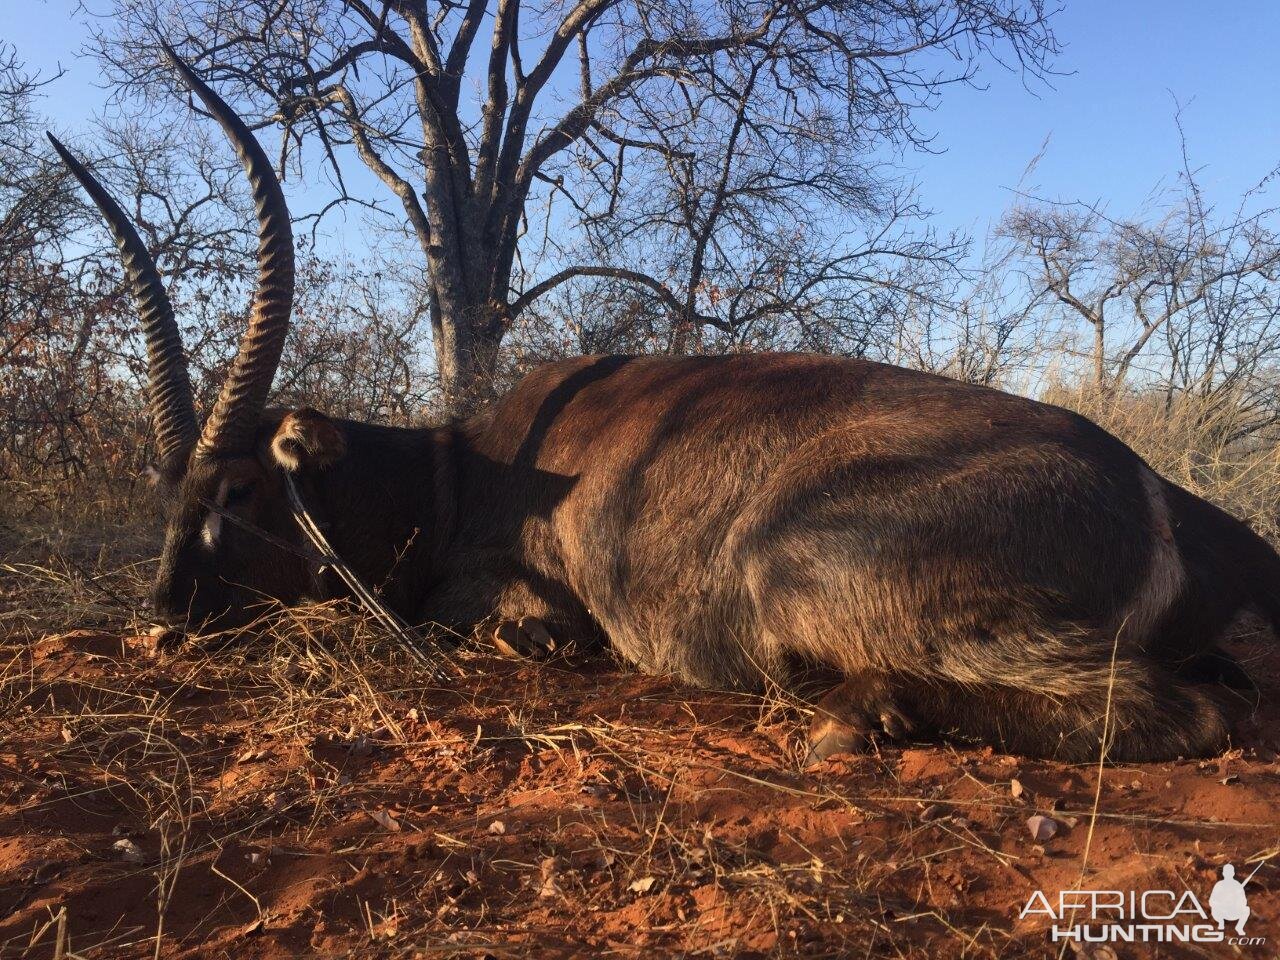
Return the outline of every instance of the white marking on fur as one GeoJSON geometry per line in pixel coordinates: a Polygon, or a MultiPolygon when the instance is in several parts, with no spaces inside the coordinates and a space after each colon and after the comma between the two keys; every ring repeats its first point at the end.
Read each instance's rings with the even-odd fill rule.
{"type": "Polygon", "coordinates": [[[1147,497],[1151,523],[1152,549],[1147,568],[1146,578],[1121,616],[1119,626],[1124,632],[1125,638],[1142,642],[1151,638],[1162,617],[1179,597],[1186,577],[1181,557],[1173,537],[1171,516],[1160,478],[1148,469],[1142,468],[1141,481],[1147,497]]]}
{"type": "Polygon", "coordinates": [[[291,446],[283,441],[291,439],[288,435],[274,437],[272,444],[272,452],[279,464],[290,472],[296,472],[301,469],[302,463],[301,459],[292,452],[291,446]]]}
{"type": "MultiPolygon", "coordinates": [[[[220,513],[211,511],[207,514],[201,530],[201,538],[206,547],[211,550],[216,547],[221,529],[223,518],[220,513]]],[[[220,507],[224,507],[229,488],[228,480],[222,480],[214,501],[220,507]]]]}

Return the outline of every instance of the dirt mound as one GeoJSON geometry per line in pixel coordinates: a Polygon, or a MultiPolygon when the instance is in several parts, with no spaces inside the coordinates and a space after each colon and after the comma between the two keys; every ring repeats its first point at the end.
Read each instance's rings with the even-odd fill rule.
{"type": "MultiPolygon", "coordinates": [[[[77,631],[5,647],[5,708],[0,763],[0,956],[151,957],[159,940],[163,957],[484,956],[1058,956],[1042,914],[1018,915],[1037,889],[1055,903],[1063,890],[1190,890],[1203,902],[1228,861],[1244,876],[1280,849],[1280,778],[1275,711],[1246,724],[1240,748],[1216,760],[1104,768],[1032,762],[979,750],[922,744],[833,759],[815,771],[800,771],[796,739],[804,718],[794,707],[759,699],[698,691],[635,675],[599,657],[535,665],[471,656],[465,681],[445,690],[418,684],[410,664],[324,615],[291,623],[287,640],[216,651],[159,651],[153,639],[111,631],[77,631]]],[[[1263,864],[1248,884],[1250,937],[1268,937],[1266,947],[1085,947],[1080,956],[1272,954],[1280,940],[1280,860],[1263,864]]]]}

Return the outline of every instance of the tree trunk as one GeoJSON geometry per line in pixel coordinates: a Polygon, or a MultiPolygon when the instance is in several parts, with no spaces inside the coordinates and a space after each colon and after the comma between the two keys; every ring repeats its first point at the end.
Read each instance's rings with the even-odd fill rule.
{"type": "Polygon", "coordinates": [[[466,416],[495,395],[498,350],[505,327],[505,310],[503,305],[491,302],[484,304],[466,304],[452,307],[439,304],[439,298],[433,295],[432,310],[433,338],[446,414],[450,416],[466,416]]]}
{"type": "Polygon", "coordinates": [[[1100,321],[1096,321],[1094,325],[1095,338],[1094,351],[1094,373],[1095,385],[1100,392],[1106,392],[1105,341],[1105,325],[1100,321]]]}

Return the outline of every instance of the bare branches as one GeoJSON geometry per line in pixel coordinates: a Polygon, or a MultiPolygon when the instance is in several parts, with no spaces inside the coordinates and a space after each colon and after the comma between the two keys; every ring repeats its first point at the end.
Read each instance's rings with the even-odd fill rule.
{"type": "MultiPolygon", "coordinates": [[[[618,267],[596,266],[578,266],[565,269],[531,287],[512,303],[509,311],[513,317],[518,316],[534,301],[562,284],[579,277],[602,277],[615,279],[645,287],[653,291],[673,314],[683,315],[685,307],[679,298],[662,282],[640,271],[618,267]]],[[[713,317],[704,317],[697,320],[729,331],[729,326],[713,317]]]]}
{"type": "MultiPolygon", "coordinates": [[[[785,235],[787,221],[809,225],[792,247],[829,248],[830,277],[848,251],[831,242],[841,219],[879,223],[894,218],[876,194],[894,178],[866,159],[884,144],[928,144],[911,119],[933,103],[948,82],[969,82],[981,57],[1005,55],[1032,76],[1043,73],[1056,47],[1041,3],[867,0],[576,0],[540,6],[517,0],[447,0],[434,6],[410,0],[115,0],[97,43],[122,90],[150,89],[171,83],[155,57],[156,25],[259,125],[281,124],[292,161],[302,166],[304,151],[318,146],[342,198],[348,195],[342,165],[357,160],[397,198],[420,245],[438,320],[436,350],[443,378],[459,410],[484,391],[516,304],[524,302],[514,275],[530,202],[547,203],[562,236],[552,245],[570,258],[536,266],[536,277],[620,280],[625,265],[599,256],[612,245],[603,233],[650,243],[676,230],[689,241],[665,246],[688,260],[679,270],[637,272],[679,278],[659,300],[687,324],[726,331],[775,313],[782,300],[763,279],[765,238],[785,235]],[[566,102],[565,59],[576,46],[579,94],[566,102]],[[489,38],[487,56],[471,56],[486,26],[489,38]],[[736,263],[744,249],[761,254],[760,263],[736,263]],[[945,53],[926,65],[920,53],[945,53]]],[[[807,301],[829,282],[800,283],[807,301]]]]}
{"type": "Polygon", "coordinates": [[[1246,215],[1242,209],[1221,222],[1206,205],[1188,169],[1181,192],[1154,222],[1110,220],[1097,206],[1040,203],[1018,207],[1005,220],[1003,229],[1031,258],[1037,284],[1093,329],[1093,377],[1096,385],[1111,390],[1120,386],[1159,333],[1179,338],[1170,328],[1176,323],[1195,325],[1202,322],[1213,301],[1229,290],[1238,311],[1244,313],[1245,301],[1259,297],[1280,266],[1280,238],[1261,225],[1272,210],[1246,215]]]}

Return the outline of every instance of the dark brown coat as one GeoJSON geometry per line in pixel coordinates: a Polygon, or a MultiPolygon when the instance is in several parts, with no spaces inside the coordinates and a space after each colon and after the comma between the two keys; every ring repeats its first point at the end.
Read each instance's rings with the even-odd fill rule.
{"type": "MultiPolygon", "coordinates": [[[[562,639],[600,635],[637,667],[701,685],[753,689],[769,678],[785,684],[797,664],[821,664],[849,679],[825,706],[864,722],[898,714],[921,726],[981,737],[1020,751],[1079,759],[1096,756],[1106,724],[1113,759],[1215,752],[1226,744],[1227,722],[1212,696],[1196,684],[1228,623],[1247,604],[1274,615],[1280,563],[1272,549],[1235,520],[1158,477],[1125,445],[1079,415],[1012,395],[871,362],[793,354],[704,358],[588,357],[540,367],[483,415],[454,427],[411,432],[327,419],[310,411],[265,419],[252,501],[231,505],[280,535],[296,538],[274,474],[292,468],[338,550],[408,618],[466,629],[488,619],[540,618],[562,639]]],[[[225,581],[242,554],[272,554],[270,579],[259,566],[244,581],[287,602],[332,589],[274,548],[226,526],[211,547],[199,515],[168,548],[157,601],[169,613],[187,613],[200,575],[181,576],[183,556],[202,552],[225,581]]],[[[230,589],[197,612],[214,624],[248,605],[230,589]]]]}

